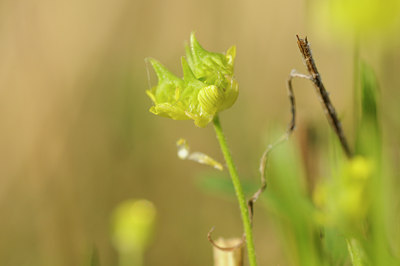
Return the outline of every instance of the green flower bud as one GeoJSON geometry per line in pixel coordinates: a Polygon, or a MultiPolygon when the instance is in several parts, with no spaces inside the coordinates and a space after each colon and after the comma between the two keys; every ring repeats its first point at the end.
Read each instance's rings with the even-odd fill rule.
{"type": "Polygon", "coordinates": [[[219,112],[232,106],[235,102],[238,96],[238,85],[233,76],[233,68],[236,51],[235,46],[231,47],[225,54],[209,52],[202,48],[192,32],[191,38],[190,47],[186,46],[186,58],[182,58],[183,79],[177,77],[170,72],[160,63],[154,59],[149,59],[158,77],[158,85],[147,91],[148,95],[155,105],[149,109],[152,113],[177,120],[182,120],[193,119],[196,125],[200,127],[204,127],[213,120],[214,116],[219,112]]]}

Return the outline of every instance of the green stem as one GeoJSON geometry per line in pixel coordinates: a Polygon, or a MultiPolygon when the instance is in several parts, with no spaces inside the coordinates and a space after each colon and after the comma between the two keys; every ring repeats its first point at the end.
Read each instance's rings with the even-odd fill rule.
{"type": "Polygon", "coordinates": [[[249,215],[249,213],[246,201],[236,168],[229,150],[219,119],[218,115],[216,115],[213,121],[216,134],[223,154],[230,173],[231,177],[239,204],[245,233],[249,262],[250,266],[257,266],[254,244],[252,231],[252,227],[249,215]]]}

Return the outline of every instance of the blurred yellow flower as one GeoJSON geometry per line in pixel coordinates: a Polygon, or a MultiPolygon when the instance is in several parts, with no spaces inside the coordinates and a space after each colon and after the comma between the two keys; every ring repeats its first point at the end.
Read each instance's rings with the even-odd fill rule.
{"type": "Polygon", "coordinates": [[[330,28],[337,32],[344,34],[352,34],[364,36],[377,33],[380,34],[392,30],[398,26],[400,26],[400,0],[326,0],[324,1],[314,1],[315,5],[313,11],[317,24],[315,25],[324,25],[326,22],[330,28]]]}
{"type": "Polygon", "coordinates": [[[366,216],[368,211],[370,202],[369,183],[374,167],[371,161],[361,156],[357,156],[345,163],[340,175],[335,177],[317,185],[313,194],[313,201],[317,208],[314,217],[317,223],[327,226],[337,226],[345,230],[352,228],[359,228],[366,216]]]}
{"type": "Polygon", "coordinates": [[[373,170],[373,163],[365,158],[361,156],[357,156],[351,160],[347,170],[348,172],[348,177],[354,180],[364,180],[369,178],[373,170]]]}

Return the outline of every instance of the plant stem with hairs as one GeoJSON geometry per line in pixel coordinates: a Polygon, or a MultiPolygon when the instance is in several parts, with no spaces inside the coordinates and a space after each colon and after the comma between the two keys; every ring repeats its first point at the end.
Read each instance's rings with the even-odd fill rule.
{"type": "Polygon", "coordinates": [[[243,224],[244,228],[247,247],[249,262],[250,266],[257,266],[252,230],[252,226],[247,205],[242,186],[240,182],[238,173],[227,144],[220,122],[218,115],[215,115],[213,122],[215,131],[230,174],[234,187],[239,204],[243,224]]]}

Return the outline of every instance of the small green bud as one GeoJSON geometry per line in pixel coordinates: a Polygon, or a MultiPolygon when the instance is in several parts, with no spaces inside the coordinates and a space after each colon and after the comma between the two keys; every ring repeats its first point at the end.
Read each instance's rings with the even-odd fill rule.
{"type": "Polygon", "coordinates": [[[200,127],[204,127],[213,120],[214,116],[219,112],[232,106],[235,102],[238,96],[238,84],[233,76],[233,67],[236,54],[236,50],[234,46],[229,49],[225,54],[215,53],[206,51],[198,42],[192,32],[190,44],[190,47],[186,46],[186,57],[182,58],[183,79],[177,77],[170,72],[160,63],[154,59],[149,59],[158,77],[158,85],[147,91],[148,95],[155,105],[150,108],[150,112],[160,116],[168,117],[177,120],[182,120],[193,119],[196,125],[200,127]]]}
{"type": "Polygon", "coordinates": [[[150,245],[153,235],[156,216],[156,210],[154,204],[147,200],[142,199],[140,200],[127,200],[118,205],[112,216],[112,235],[113,243],[118,252],[123,254],[126,253],[137,253],[138,251],[142,252],[150,245]]]}

